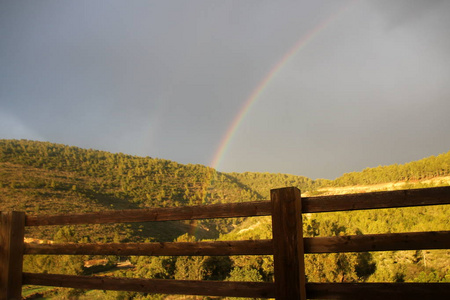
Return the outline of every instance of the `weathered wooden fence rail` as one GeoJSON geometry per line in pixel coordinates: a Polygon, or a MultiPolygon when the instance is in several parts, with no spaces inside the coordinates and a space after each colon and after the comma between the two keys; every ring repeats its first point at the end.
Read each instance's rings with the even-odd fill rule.
{"type": "Polygon", "coordinates": [[[21,285],[26,284],[92,289],[133,291],[151,293],[286,299],[391,299],[450,299],[450,283],[306,283],[304,271],[304,253],[354,252],[404,250],[450,249],[450,231],[359,235],[348,236],[303,238],[301,214],[324,212],[450,204],[450,187],[424,189],[301,198],[299,189],[293,188],[271,190],[271,201],[265,201],[185,207],[113,211],[95,213],[48,216],[28,216],[21,212],[4,212],[0,214],[0,299],[21,299],[21,285]],[[31,273],[22,273],[23,256],[35,254],[60,255],[93,255],[198,256],[259,255],[274,255],[274,282],[234,282],[142,279],[31,273]],[[23,242],[25,226],[96,224],[200,219],[263,216],[272,215],[273,239],[267,240],[168,243],[118,243],[96,244],[28,244],[23,242]]]}

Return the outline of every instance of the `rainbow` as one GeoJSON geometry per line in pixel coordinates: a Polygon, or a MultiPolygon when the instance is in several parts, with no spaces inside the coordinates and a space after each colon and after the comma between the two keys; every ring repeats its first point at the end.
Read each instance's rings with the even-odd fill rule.
{"type": "Polygon", "coordinates": [[[243,120],[250,110],[255,104],[260,96],[271,81],[279,72],[285,64],[312,40],[316,36],[327,27],[345,11],[351,6],[359,0],[355,0],[340,8],[339,10],[323,21],[306,34],[300,38],[292,48],[274,65],[270,71],[256,87],[244,103],[238,113],[234,118],[223,137],[210,165],[212,168],[217,169],[220,165],[221,162],[232,139],[243,120]]]}
{"type": "MultiPolygon", "coordinates": [[[[272,67],[270,71],[254,89],[244,103],[228,128],[220,143],[218,148],[213,157],[213,161],[208,165],[217,171],[230,143],[243,120],[250,110],[255,104],[260,96],[271,81],[280,71],[285,64],[309,42],[322,31],[326,28],[337,18],[352,5],[359,0],[354,0],[343,7],[319,24],[306,34],[299,39],[291,49],[272,67]]],[[[198,229],[198,223],[196,219],[190,224],[190,228],[187,233],[192,236],[196,236],[198,229]]],[[[213,185],[214,175],[215,171],[212,171],[207,174],[205,182],[207,186],[213,185]]],[[[206,192],[201,200],[200,198],[198,205],[202,204],[206,199],[206,192]]]]}

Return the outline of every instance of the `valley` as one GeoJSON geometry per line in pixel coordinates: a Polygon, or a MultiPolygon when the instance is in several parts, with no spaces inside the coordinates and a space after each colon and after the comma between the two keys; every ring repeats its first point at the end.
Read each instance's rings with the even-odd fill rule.
{"type": "MultiPolygon", "coordinates": [[[[401,165],[385,166],[345,174],[335,180],[319,179],[314,180],[303,176],[263,173],[223,173],[202,165],[185,165],[163,159],[111,153],[43,142],[20,140],[0,140],[0,211],[20,210],[32,215],[46,215],[157,207],[165,207],[268,200],[270,189],[289,186],[297,186],[305,197],[444,186],[450,186],[450,152],[401,165]]],[[[235,256],[215,258],[208,257],[130,257],[50,256],[25,256],[24,271],[69,274],[87,274],[93,271],[84,262],[98,260],[107,261],[97,272],[112,272],[117,276],[135,277],[139,278],[272,281],[273,275],[273,262],[270,256],[255,257],[235,256]],[[129,261],[132,268],[115,268],[118,262],[129,261]]],[[[37,243],[47,241],[80,243],[91,242],[138,242],[263,239],[271,238],[271,223],[268,217],[256,217],[188,222],[141,223],[81,226],[57,226],[28,229],[25,236],[37,243]]],[[[313,254],[306,256],[308,281],[315,282],[450,282],[450,250],[428,250],[363,253],[313,254]]],[[[450,230],[450,206],[437,206],[310,214],[303,216],[304,236],[327,236],[445,230],[450,230]]],[[[137,299],[164,299],[163,295],[140,295],[135,293],[59,290],[51,295],[56,299],[72,296],[81,299],[115,299],[122,296],[137,299]]]]}

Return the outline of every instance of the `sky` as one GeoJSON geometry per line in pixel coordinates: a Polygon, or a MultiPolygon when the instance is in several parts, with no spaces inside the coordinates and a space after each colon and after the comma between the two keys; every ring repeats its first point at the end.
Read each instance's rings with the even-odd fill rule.
{"type": "Polygon", "coordinates": [[[381,165],[399,164],[450,151],[450,1],[410,0],[363,0],[267,1],[263,0],[229,1],[194,0],[182,1],[0,0],[0,139],[24,139],[51,142],[92,149],[172,160],[184,164],[199,164],[211,166],[222,172],[270,172],[333,179],[343,174],[381,165]]]}

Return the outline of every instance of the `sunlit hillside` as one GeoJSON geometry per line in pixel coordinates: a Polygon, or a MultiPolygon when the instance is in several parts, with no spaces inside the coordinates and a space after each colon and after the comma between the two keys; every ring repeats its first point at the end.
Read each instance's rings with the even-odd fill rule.
{"type": "MultiPolygon", "coordinates": [[[[49,143],[20,140],[0,140],[0,211],[18,210],[31,214],[58,214],[156,207],[165,207],[262,200],[269,200],[270,189],[291,186],[300,187],[303,197],[429,187],[450,185],[450,152],[401,165],[379,167],[346,174],[334,180],[313,180],[303,176],[262,173],[222,173],[202,165],[185,165],[159,158],[139,157],[49,143]]],[[[248,257],[244,256],[187,258],[177,257],[102,257],[78,256],[74,257],[26,256],[24,270],[31,272],[51,272],[67,274],[90,274],[100,272],[121,276],[147,278],[268,281],[273,280],[273,262],[271,257],[248,257]],[[86,267],[87,260],[106,262],[100,266],[86,267]],[[117,268],[118,261],[127,262],[127,268],[117,268]]],[[[271,220],[267,217],[259,217],[189,222],[140,223],[129,225],[121,224],[96,226],[68,226],[34,229],[27,228],[26,236],[30,241],[79,242],[180,241],[191,241],[207,239],[234,240],[271,238],[271,220]]],[[[450,282],[450,250],[427,251],[408,251],[306,255],[306,269],[308,280],[315,282],[360,282],[364,281],[383,282],[403,281],[416,282],[450,282]]],[[[450,230],[450,206],[438,206],[311,214],[303,216],[304,236],[323,236],[443,230],[450,230]]],[[[124,292],[49,290],[45,293],[71,298],[75,295],[81,299],[115,299],[119,297],[134,297],[138,299],[165,299],[160,295],[142,295],[124,292]]],[[[27,290],[31,295],[34,289],[27,290]]]]}
{"type": "Polygon", "coordinates": [[[312,194],[317,195],[338,195],[356,193],[361,193],[381,191],[390,191],[404,189],[419,188],[423,188],[441,186],[450,186],[450,176],[443,176],[441,177],[436,177],[428,179],[410,181],[406,181],[390,182],[368,185],[361,185],[341,186],[337,187],[333,186],[320,187],[312,193],[307,192],[303,195],[308,196],[312,194]]]}

